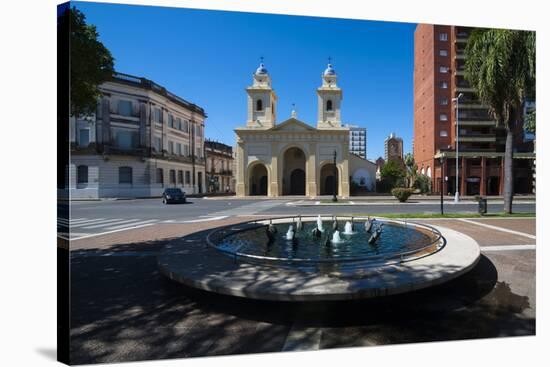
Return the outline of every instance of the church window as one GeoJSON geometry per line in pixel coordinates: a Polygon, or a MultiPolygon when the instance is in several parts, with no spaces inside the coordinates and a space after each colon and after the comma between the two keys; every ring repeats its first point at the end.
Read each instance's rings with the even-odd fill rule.
{"type": "Polygon", "coordinates": [[[326,110],[328,111],[332,111],[333,109],[333,104],[332,100],[328,100],[326,103],[326,110]]]}
{"type": "Polygon", "coordinates": [[[263,104],[261,99],[258,99],[256,102],[256,110],[258,111],[262,111],[263,109],[263,104]]]}

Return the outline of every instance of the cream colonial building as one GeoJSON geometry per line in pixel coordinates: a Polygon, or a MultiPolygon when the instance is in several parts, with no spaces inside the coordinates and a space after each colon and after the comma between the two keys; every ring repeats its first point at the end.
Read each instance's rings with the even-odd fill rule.
{"type": "Polygon", "coordinates": [[[206,192],[205,158],[204,151],[204,126],[206,114],[202,108],[175,95],[163,87],[148,79],[120,73],[115,73],[111,79],[99,86],[101,97],[98,101],[97,110],[93,115],[70,119],[70,138],[71,148],[70,163],[68,168],[70,193],[72,199],[80,199],[118,197],[153,197],[160,196],[166,187],[179,187],[188,194],[200,194],[206,192]]]}
{"type": "Polygon", "coordinates": [[[342,125],[341,118],[342,91],[337,84],[337,74],[330,63],[322,75],[322,85],[317,89],[318,105],[318,120],[315,128],[298,119],[294,110],[290,118],[278,124],[276,120],[277,97],[272,87],[271,78],[262,62],[253,75],[253,84],[246,89],[248,96],[248,115],[246,126],[234,129],[237,135],[236,158],[236,196],[263,195],[274,197],[285,195],[303,195],[311,197],[322,195],[331,195],[335,184],[339,196],[345,198],[350,195],[350,179],[370,190],[374,189],[376,165],[349,152],[349,128],[342,125]],[[334,180],[334,152],[336,152],[336,162],[337,174],[334,180]]]}

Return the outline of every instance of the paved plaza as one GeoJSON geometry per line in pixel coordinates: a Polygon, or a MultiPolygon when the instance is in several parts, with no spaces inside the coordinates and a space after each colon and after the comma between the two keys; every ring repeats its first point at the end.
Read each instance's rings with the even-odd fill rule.
{"type": "MultiPolygon", "coordinates": [[[[534,335],[536,327],[535,314],[535,218],[417,220],[421,222],[460,231],[476,240],[481,248],[481,259],[472,271],[443,285],[407,294],[362,301],[297,303],[258,301],[207,293],[189,288],[168,279],[159,272],[157,256],[166,244],[185,235],[198,239],[215,226],[225,225],[258,218],[259,213],[248,217],[244,213],[214,220],[185,223],[166,221],[145,226],[71,241],[71,346],[72,360],[75,364],[170,358],[333,348],[463,339],[534,335]]],[[[263,201],[256,204],[270,206],[272,201],[263,201]]]]}

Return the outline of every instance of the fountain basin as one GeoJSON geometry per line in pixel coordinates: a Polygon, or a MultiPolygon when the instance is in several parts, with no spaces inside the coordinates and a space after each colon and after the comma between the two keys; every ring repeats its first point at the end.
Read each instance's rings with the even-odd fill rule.
{"type": "MultiPolygon", "coordinates": [[[[324,257],[321,252],[318,257],[287,257],[294,247],[310,246],[297,240],[296,246],[284,239],[285,231],[278,231],[287,251],[275,256],[266,256],[248,251],[240,252],[244,247],[235,247],[230,251],[220,245],[230,236],[264,227],[270,221],[256,221],[218,228],[212,231],[194,234],[169,243],[159,257],[158,262],[161,272],[170,278],[185,285],[216,293],[256,299],[288,301],[312,301],[368,298],[401,293],[432,286],[452,279],[470,270],[477,262],[480,254],[478,244],[467,235],[442,227],[431,227],[419,224],[377,219],[387,225],[399,225],[417,229],[425,235],[431,234],[436,237],[427,236],[435,243],[424,243],[420,247],[407,251],[351,256],[324,257]]],[[[276,225],[282,224],[287,229],[293,218],[282,218],[272,221],[276,225]]],[[[309,223],[315,225],[316,218],[302,218],[305,226],[309,223]]],[[[356,231],[362,227],[364,223],[355,223],[356,231]]]]}

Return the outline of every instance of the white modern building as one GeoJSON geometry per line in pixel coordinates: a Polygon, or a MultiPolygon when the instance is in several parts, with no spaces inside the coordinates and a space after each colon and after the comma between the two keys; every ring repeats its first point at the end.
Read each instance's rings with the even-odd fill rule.
{"type": "Polygon", "coordinates": [[[350,137],[349,146],[350,152],[364,159],[367,159],[367,135],[366,128],[355,125],[346,125],[349,129],[349,139],[350,137]]]}
{"type": "Polygon", "coordinates": [[[70,119],[70,150],[69,181],[71,199],[117,198],[124,197],[151,197],[160,196],[166,187],[179,187],[188,194],[199,194],[206,191],[204,140],[204,123],[206,115],[202,108],[177,96],[150,80],[121,73],[116,73],[111,80],[102,84],[99,88],[103,96],[98,100],[97,111],[94,115],[70,119]]]}

